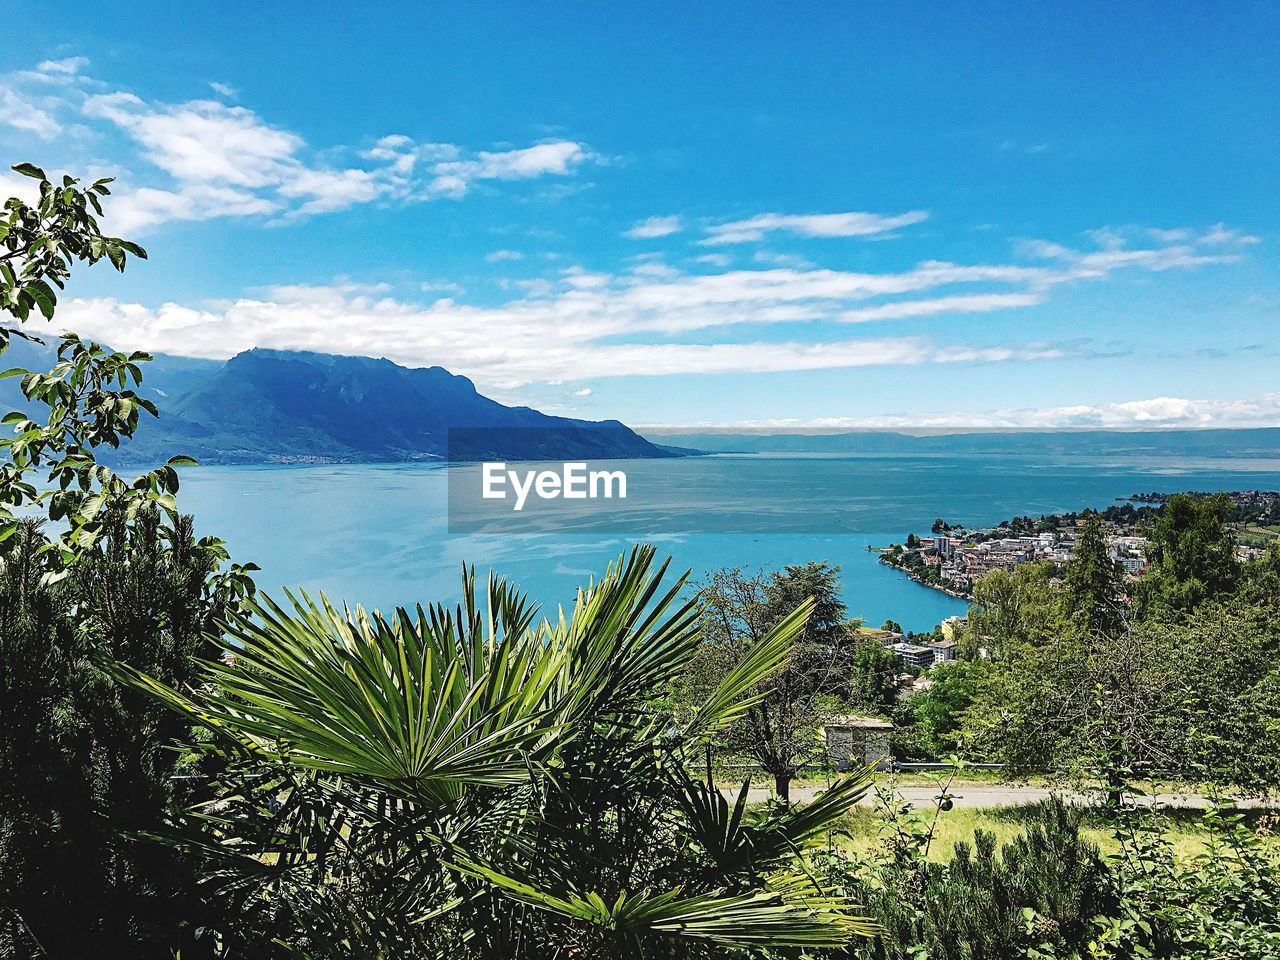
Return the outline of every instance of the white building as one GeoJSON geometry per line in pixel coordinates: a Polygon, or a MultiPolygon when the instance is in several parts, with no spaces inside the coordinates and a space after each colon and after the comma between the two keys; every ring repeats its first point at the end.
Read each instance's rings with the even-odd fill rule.
{"type": "Polygon", "coordinates": [[[866,765],[875,762],[883,764],[892,759],[890,737],[894,725],[878,718],[855,715],[838,715],[827,719],[822,730],[829,761],[838,768],[844,769],[866,765]]]}

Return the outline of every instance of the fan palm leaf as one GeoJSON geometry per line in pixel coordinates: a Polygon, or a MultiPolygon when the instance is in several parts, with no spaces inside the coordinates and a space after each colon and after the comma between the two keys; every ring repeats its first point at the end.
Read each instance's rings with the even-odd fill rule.
{"type": "Polygon", "coordinates": [[[742,893],[719,891],[686,895],[678,888],[656,893],[649,890],[605,896],[595,892],[558,891],[553,893],[475,863],[459,864],[461,870],[489,881],[515,900],[573,919],[608,929],[624,940],[635,942],[652,935],[688,937],[737,948],[772,946],[831,948],[842,946],[855,936],[870,936],[877,930],[875,924],[850,912],[848,904],[801,875],[777,875],[764,887],[742,893]]]}

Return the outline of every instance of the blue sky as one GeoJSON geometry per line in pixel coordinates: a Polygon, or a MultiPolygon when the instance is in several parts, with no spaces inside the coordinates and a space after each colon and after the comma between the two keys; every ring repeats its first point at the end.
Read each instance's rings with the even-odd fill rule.
{"type": "Polygon", "coordinates": [[[119,178],[107,227],[146,244],[153,258],[118,277],[101,270],[75,278],[58,323],[125,347],[221,358],[254,345],[366,354],[468,374],[490,395],[558,412],[646,425],[1255,425],[1280,423],[1277,363],[1280,104],[1280,7],[1258,2],[1179,9],[1169,4],[804,4],[386,4],[360,9],[292,3],[184,7],[139,2],[104,14],[97,4],[3,5],[12,36],[0,82],[0,161],[119,178]]]}

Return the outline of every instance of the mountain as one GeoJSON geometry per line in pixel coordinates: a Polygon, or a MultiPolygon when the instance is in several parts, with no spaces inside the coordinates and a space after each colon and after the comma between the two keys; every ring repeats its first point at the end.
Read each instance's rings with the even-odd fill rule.
{"type": "Polygon", "coordinates": [[[1258,458],[1280,458],[1280,428],[1216,429],[1174,429],[1135,431],[1093,430],[1036,431],[998,431],[918,435],[888,431],[797,434],[775,433],[751,433],[647,432],[650,439],[661,445],[676,443],[711,453],[746,453],[891,454],[916,455],[939,454],[1042,456],[1124,456],[1258,458]]]}
{"type": "MultiPolygon", "coordinates": [[[[1270,459],[1280,457],[1280,428],[1224,429],[1001,431],[921,434],[887,431],[800,433],[649,431],[646,439],[615,420],[597,422],[550,416],[528,407],[509,407],[481,395],[470,380],[439,367],[406,368],[386,360],[255,348],[224,362],[160,355],[144,366],[143,394],[160,406],[161,420],[146,422],[138,437],[109,460],[152,463],[176,452],[188,453],[207,463],[320,462],[384,462],[426,459],[487,460],[652,458],[695,455],[701,452],[937,455],[1214,457],[1270,459]],[[449,450],[449,428],[484,428],[455,433],[449,450]]],[[[51,348],[15,339],[0,360],[0,366],[48,370],[54,360],[51,348]]],[[[22,406],[16,379],[0,380],[0,409],[22,406]]]]}
{"type": "MultiPolygon", "coordinates": [[[[388,462],[426,459],[491,460],[653,458],[679,456],[644,439],[616,420],[590,421],[550,416],[528,407],[509,407],[480,394],[470,380],[439,367],[405,368],[388,360],[253,348],[224,362],[160,356],[144,367],[144,394],[160,406],[160,420],[146,422],[135,439],[107,458],[118,462],[151,462],[180,451],[207,463],[322,462],[388,462]]],[[[3,365],[47,369],[53,361],[49,349],[15,342],[3,365]]],[[[17,404],[16,381],[0,381],[6,410],[17,404]]]]}

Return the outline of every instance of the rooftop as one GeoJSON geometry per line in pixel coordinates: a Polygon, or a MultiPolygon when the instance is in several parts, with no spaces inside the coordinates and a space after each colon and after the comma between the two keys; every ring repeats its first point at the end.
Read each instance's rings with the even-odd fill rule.
{"type": "Polygon", "coordinates": [[[893,730],[893,723],[877,718],[857,715],[837,715],[829,718],[825,721],[824,726],[829,728],[836,727],[882,730],[893,730]]]}

